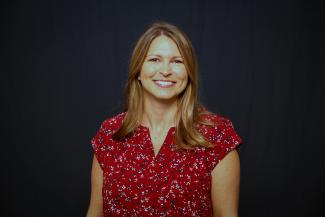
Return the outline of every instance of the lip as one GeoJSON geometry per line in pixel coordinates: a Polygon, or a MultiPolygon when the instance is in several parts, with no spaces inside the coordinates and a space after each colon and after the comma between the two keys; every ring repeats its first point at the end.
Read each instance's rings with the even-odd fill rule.
{"type": "Polygon", "coordinates": [[[174,86],[176,83],[175,81],[165,80],[153,80],[156,85],[162,88],[166,88],[174,86]],[[172,84],[164,84],[164,85],[158,82],[168,82],[172,84]]]}

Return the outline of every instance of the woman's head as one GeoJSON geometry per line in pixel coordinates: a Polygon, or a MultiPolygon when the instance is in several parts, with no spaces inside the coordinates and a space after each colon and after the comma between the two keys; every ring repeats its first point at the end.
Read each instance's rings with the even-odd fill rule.
{"type": "Polygon", "coordinates": [[[138,80],[141,84],[143,92],[143,100],[145,104],[149,101],[163,101],[170,104],[174,102],[177,102],[179,95],[183,92],[187,85],[188,81],[188,74],[182,57],[177,46],[172,39],[166,36],[162,35],[155,38],[151,43],[144,61],[140,72],[138,76],[138,80]]]}
{"type": "Polygon", "coordinates": [[[147,94],[160,99],[173,100],[177,100],[176,129],[175,141],[181,148],[190,148],[197,145],[210,146],[203,137],[193,126],[198,123],[208,124],[202,120],[200,114],[206,112],[198,102],[198,66],[193,46],[187,36],[177,26],[162,22],[158,22],[151,25],[142,35],[137,42],[132,54],[129,67],[128,79],[126,89],[126,98],[124,110],[127,114],[120,128],[113,136],[114,139],[122,139],[133,132],[142,120],[142,116],[144,112],[144,96],[147,94]],[[170,85],[171,88],[164,88],[164,85],[170,85]]]}
{"type": "MultiPolygon", "coordinates": [[[[181,64],[169,64],[171,75],[168,75],[171,80],[182,80],[178,78],[177,70],[183,67],[186,74],[186,79],[182,76],[183,80],[187,81],[185,87],[183,81],[182,86],[178,88],[180,102],[183,97],[187,98],[192,101],[197,101],[198,78],[197,73],[198,67],[197,62],[192,44],[186,35],[177,27],[168,23],[158,22],[151,25],[142,35],[137,42],[132,54],[130,62],[126,94],[128,99],[125,110],[131,109],[130,100],[143,103],[144,96],[143,95],[143,91],[144,85],[148,84],[145,80],[141,81],[141,78],[146,78],[145,73],[149,67],[153,65],[157,66],[157,63],[153,64],[151,61],[157,61],[151,59],[156,56],[148,56],[149,49],[155,49],[158,41],[169,41],[175,45],[179,54],[180,58],[168,59],[174,61],[181,61],[181,64]],[[179,89],[183,90],[179,93],[179,89]]],[[[159,66],[154,69],[156,71],[161,73],[154,76],[152,80],[158,80],[164,77],[168,80],[164,70],[164,57],[161,57],[159,66]]],[[[153,55],[157,53],[149,53],[153,55]]],[[[163,90],[160,94],[164,94],[163,90]]],[[[146,87],[151,87],[147,85],[146,87]]],[[[175,85],[181,84],[179,83],[175,85]]]]}

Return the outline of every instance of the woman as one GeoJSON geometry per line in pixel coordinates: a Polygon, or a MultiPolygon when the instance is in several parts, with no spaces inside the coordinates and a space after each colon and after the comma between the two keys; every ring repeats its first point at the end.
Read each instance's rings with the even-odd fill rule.
{"type": "Polygon", "coordinates": [[[239,156],[236,150],[242,141],[235,131],[230,120],[207,111],[198,101],[198,68],[194,50],[187,36],[178,28],[170,24],[158,22],[152,25],[140,38],[135,47],[131,58],[126,93],[125,111],[104,121],[92,141],[94,156],[92,168],[92,189],[88,217],[99,216],[222,216],[233,217],[237,216],[239,191],[240,169],[239,156]]]}

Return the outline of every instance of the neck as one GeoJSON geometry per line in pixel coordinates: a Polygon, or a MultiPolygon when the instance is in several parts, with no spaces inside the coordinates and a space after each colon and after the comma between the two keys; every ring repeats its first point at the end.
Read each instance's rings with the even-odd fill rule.
{"type": "Polygon", "coordinates": [[[144,103],[144,112],[142,120],[142,124],[145,126],[149,127],[150,129],[159,131],[164,129],[168,129],[176,125],[176,120],[175,120],[177,109],[177,100],[169,101],[154,100],[145,98],[144,103]]]}

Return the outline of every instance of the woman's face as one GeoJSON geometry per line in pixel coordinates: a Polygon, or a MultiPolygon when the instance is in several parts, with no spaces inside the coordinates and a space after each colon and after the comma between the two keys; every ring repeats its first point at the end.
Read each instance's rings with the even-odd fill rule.
{"type": "Polygon", "coordinates": [[[183,59],[179,51],[177,46],[173,40],[166,36],[162,35],[154,39],[151,44],[148,51],[147,56],[146,56],[138,79],[141,80],[142,85],[144,92],[144,96],[145,100],[151,99],[160,100],[173,100],[177,99],[178,95],[185,89],[188,81],[188,75],[184,64],[183,59]]]}

